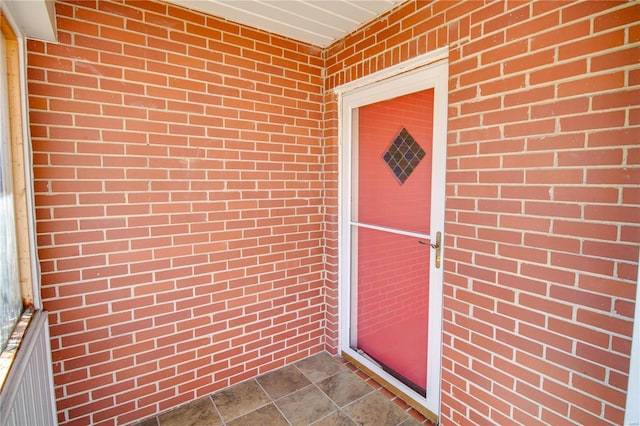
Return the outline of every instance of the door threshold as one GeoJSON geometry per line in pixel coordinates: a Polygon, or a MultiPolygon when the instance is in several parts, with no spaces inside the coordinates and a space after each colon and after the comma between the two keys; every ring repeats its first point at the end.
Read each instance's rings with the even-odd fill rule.
{"type": "Polygon", "coordinates": [[[346,360],[361,370],[385,388],[424,416],[433,423],[438,424],[438,416],[415,399],[397,387],[392,384],[378,373],[372,370],[364,365],[346,352],[341,350],[341,356],[346,360]]]}
{"type": "Polygon", "coordinates": [[[359,349],[354,349],[357,353],[376,365],[382,370],[392,376],[397,380],[418,394],[426,398],[426,389],[421,387],[410,380],[387,365],[374,358],[368,354],[364,350],[357,348],[359,349]]]}

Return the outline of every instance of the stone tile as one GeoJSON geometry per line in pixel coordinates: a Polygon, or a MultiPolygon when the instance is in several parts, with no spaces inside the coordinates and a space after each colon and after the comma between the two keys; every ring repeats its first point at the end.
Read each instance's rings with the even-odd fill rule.
{"type": "Polygon", "coordinates": [[[257,380],[271,398],[275,400],[305,387],[312,383],[294,366],[292,365],[274,371],[257,378],[257,380]]]}
{"type": "Polygon", "coordinates": [[[271,402],[269,398],[255,380],[245,381],[229,388],[218,392],[212,396],[213,400],[221,415],[223,420],[227,422],[231,420],[244,415],[266,405],[271,402]]]}
{"type": "Polygon", "coordinates": [[[404,411],[348,368],[350,364],[346,364],[326,353],[320,353],[297,363],[218,392],[210,397],[190,403],[157,417],[148,418],[135,426],[195,426],[210,425],[251,426],[255,425],[284,426],[288,425],[339,426],[369,425],[418,426],[423,423],[404,411]]]}
{"type": "Polygon", "coordinates": [[[392,402],[377,392],[374,392],[361,399],[343,408],[346,414],[358,424],[364,426],[381,426],[385,425],[394,426],[401,423],[409,418],[408,414],[403,411],[392,402]]]}
{"type": "Polygon", "coordinates": [[[318,383],[317,386],[335,402],[340,407],[347,405],[356,400],[375,390],[359,377],[350,371],[343,371],[324,380],[318,383]]]}
{"type": "Polygon", "coordinates": [[[351,420],[348,416],[341,411],[337,411],[330,415],[321,419],[313,424],[313,426],[356,426],[356,423],[351,420]]]}
{"type": "Polygon", "coordinates": [[[157,417],[153,417],[144,420],[140,422],[135,424],[135,426],[157,426],[159,425],[157,417]]]}
{"type": "Polygon", "coordinates": [[[166,413],[158,417],[160,426],[213,426],[222,425],[222,422],[210,398],[206,397],[184,405],[166,413]]]}
{"type": "Polygon", "coordinates": [[[272,426],[288,426],[289,424],[278,410],[273,404],[269,404],[225,424],[228,426],[263,426],[267,425],[272,426]]]}
{"type": "Polygon", "coordinates": [[[347,369],[342,364],[325,352],[322,352],[299,361],[295,364],[312,382],[316,383],[324,379],[347,369]]]}
{"type": "Polygon", "coordinates": [[[313,384],[280,399],[275,402],[286,418],[293,426],[302,425],[307,425],[326,416],[339,408],[313,384]]]}
{"type": "Polygon", "coordinates": [[[406,421],[405,421],[400,424],[400,426],[419,426],[423,425],[423,423],[410,416],[409,417],[406,421]]]}

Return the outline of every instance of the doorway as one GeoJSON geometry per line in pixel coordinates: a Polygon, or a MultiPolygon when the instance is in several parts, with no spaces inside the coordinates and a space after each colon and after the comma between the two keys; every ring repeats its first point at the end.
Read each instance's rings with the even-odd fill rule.
{"type": "Polygon", "coordinates": [[[403,70],[341,93],[340,124],[341,145],[340,196],[340,347],[342,355],[369,370],[403,397],[423,408],[432,416],[438,416],[440,392],[440,364],[442,321],[442,295],[447,99],[447,57],[407,71],[403,70]]]}

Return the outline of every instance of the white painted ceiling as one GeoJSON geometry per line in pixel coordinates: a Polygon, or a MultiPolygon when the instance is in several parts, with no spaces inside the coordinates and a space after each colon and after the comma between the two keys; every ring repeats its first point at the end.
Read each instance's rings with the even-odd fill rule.
{"type": "Polygon", "coordinates": [[[8,13],[8,19],[16,31],[18,31],[20,36],[49,41],[56,41],[57,36],[55,10],[55,0],[0,0],[0,9],[4,13],[8,13]]]}
{"type": "Polygon", "coordinates": [[[404,0],[168,0],[173,3],[204,12],[232,21],[268,31],[321,47],[325,47],[356,29],[363,24],[372,20],[389,10],[404,0]]]}

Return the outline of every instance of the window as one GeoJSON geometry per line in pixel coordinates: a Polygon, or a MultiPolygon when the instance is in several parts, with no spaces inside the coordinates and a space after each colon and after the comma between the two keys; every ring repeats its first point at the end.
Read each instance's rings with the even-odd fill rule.
{"type": "Polygon", "coordinates": [[[0,157],[0,325],[0,351],[4,349],[9,338],[22,313],[23,307],[18,271],[15,216],[14,211],[10,129],[9,118],[9,106],[7,74],[7,41],[4,34],[0,33],[1,38],[0,51],[1,62],[0,67],[0,93],[2,97],[0,101],[0,138],[1,142],[0,157]]]}
{"type": "Polygon", "coordinates": [[[25,153],[23,116],[25,108],[22,97],[20,47],[19,42],[4,14],[0,13],[0,353],[0,389],[2,388],[20,345],[22,337],[33,313],[34,295],[32,284],[33,268],[33,247],[27,194],[31,194],[26,185],[25,160],[29,158],[25,153]]]}

